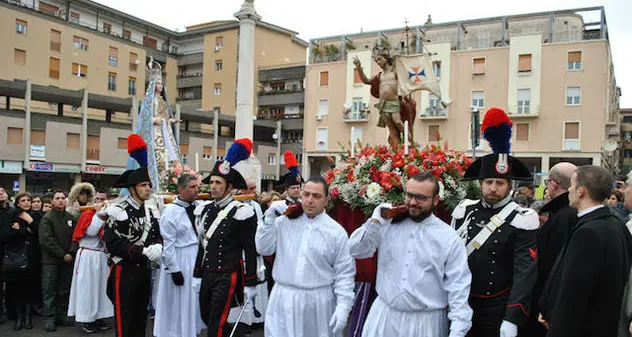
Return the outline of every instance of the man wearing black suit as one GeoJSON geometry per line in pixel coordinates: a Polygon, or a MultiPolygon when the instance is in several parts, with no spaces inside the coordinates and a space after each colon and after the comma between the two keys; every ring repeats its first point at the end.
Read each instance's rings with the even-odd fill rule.
{"type": "Polygon", "coordinates": [[[569,191],[570,206],[578,210],[578,221],[554,265],[539,302],[541,311],[540,321],[549,329],[547,337],[585,336],[590,337],[616,336],[618,327],[623,295],[632,262],[632,237],[626,228],[602,203],[610,195],[614,181],[609,172],[599,166],[581,166],[572,176],[569,191]]]}

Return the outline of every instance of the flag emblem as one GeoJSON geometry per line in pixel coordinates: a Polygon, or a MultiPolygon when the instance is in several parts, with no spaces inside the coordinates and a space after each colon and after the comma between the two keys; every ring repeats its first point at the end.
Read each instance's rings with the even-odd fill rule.
{"type": "Polygon", "coordinates": [[[425,69],[420,65],[419,65],[415,67],[411,67],[411,70],[408,71],[408,76],[409,80],[413,83],[419,83],[423,82],[422,76],[423,77],[425,78],[425,69]]]}

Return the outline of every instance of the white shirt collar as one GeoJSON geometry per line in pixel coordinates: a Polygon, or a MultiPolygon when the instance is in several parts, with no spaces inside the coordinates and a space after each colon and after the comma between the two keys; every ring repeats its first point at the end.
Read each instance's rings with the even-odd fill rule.
{"type": "Polygon", "coordinates": [[[585,209],[577,214],[578,217],[581,217],[594,211],[605,206],[601,205],[598,205],[596,206],[590,207],[586,209],[585,209]]]}
{"type": "Polygon", "coordinates": [[[511,194],[510,194],[497,203],[492,205],[488,204],[484,199],[484,198],[480,200],[482,200],[482,204],[485,208],[489,208],[496,209],[503,207],[511,201],[511,194]]]}

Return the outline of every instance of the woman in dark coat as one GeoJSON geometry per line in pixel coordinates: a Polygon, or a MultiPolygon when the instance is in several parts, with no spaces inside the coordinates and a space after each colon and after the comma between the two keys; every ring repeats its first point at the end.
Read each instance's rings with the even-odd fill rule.
{"type": "Polygon", "coordinates": [[[6,292],[16,295],[12,297],[12,303],[16,312],[16,319],[13,329],[17,331],[23,328],[29,329],[33,328],[31,317],[31,305],[36,303],[37,293],[41,291],[34,279],[32,269],[39,259],[36,255],[32,248],[34,241],[37,241],[33,233],[36,232],[37,224],[29,213],[32,199],[29,193],[21,193],[16,196],[15,206],[15,210],[12,215],[12,220],[10,225],[5,223],[1,229],[5,244],[5,251],[8,253],[12,252],[18,254],[26,253],[26,265],[16,270],[8,271],[4,271],[2,276],[6,283],[6,292]]]}

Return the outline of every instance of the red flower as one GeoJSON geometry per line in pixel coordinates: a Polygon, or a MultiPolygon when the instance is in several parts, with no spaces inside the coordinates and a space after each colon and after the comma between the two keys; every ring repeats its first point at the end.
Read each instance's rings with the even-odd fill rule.
{"type": "Polygon", "coordinates": [[[420,173],[420,171],[417,167],[410,165],[409,164],[406,168],[408,173],[408,176],[411,177],[419,173],[420,173]]]}
{"type": "Polygon", "coordinates": [[[335,200],[340,196],[340,193],[337,186],[333,188],[330,193],[332,199],[335,200]]]}
{"type": "Polygon", "coordinates": [[[353,174],[353,170],[350,170],[348,173],[347,177],[349,182],[353,182],[354,180],[353,174]]]}

